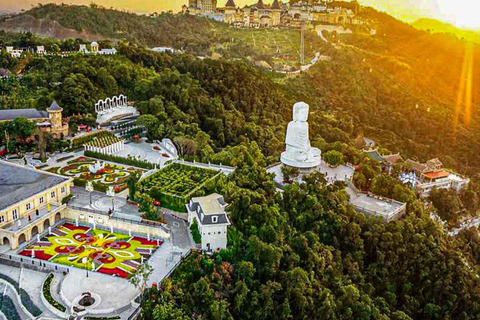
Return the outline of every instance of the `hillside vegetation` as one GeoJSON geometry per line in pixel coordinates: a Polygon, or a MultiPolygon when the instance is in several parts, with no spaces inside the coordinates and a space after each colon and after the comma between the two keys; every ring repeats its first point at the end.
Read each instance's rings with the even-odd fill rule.
{"type": "MultiPolygon", "coordinates": [[[[321,44],[322,53],[331,58],[317,64],[307,72],[294,77],[268,72],[236,59],[199,59],[190,54],[154,53],[137,44],[119,41],[115,57],[75,54],[68,57],[24,55],[19,61],[1,51],[0,64],[23,75],[0,81],[0,108],[47,107],[54,98],[69,116],[93,112],[94,103],[99,99],[121,93],[126,94],[142,113],[138,121],[147,127],[149,139],[172,138],[185,159],[232,165],[238,168],[229,178],[223,176],[207,190],[225,195],[231,222],[228,233],[228,248],[210,256],[195,253],[183,262],[174,274],[157,288],[149,290],[143,304],[142,319],[166,320],[193,319],[356,319],[404,320],[477,319],[480,312],[480,238],[476,229],[467,230],[453,238],[428,215],[433,211],[455,224],[457,215],[476,214],[480,207],[477,177],[466,192],[460,195],[448,190],[432,198],[432,206],[427,209],[410,188],[382,172],[380,166],[366,158],[354,143],[365,134],[392,150],[423,158],[438,156],[448,165],[473,173],[478,172],[478,90],[475,86],[471,122],[465,122],[462,113],[457,127],[452,127],[458,86],[466,45],[455,38],[420,31],[374,11],[364,10],[361,15],[377,24],[378,36],[325,34],[329,42],[321,44]],[[305,178],[305,184],[292,184],[279,194],[265,166],[277,161],[282,150],[286,124],[291,118],[291,106],[300,99],[311,104],[309,123],[311,142],[325,153],[331,150],[339,151],[345,161],[359,166],[354,178],[360,188],[407,203],[407,215],[403,220],[386,223],[356,212],[350,204],[342,183],[328,185],[321,174],[315,173],[305,178]]],[[[0,43],[47,44],[53,47],[71,48],[82,39],[58,41],[27,34],[0,33],[0,43]]],[[[17,149],[27,148],[30,134],[24,134],[17,149]]],[[[192,17],[172,16],[168,19],[196,19],[204,23],[210,22],[192,17]]],[[[6,143],[5,130],[0,130],[1,143],[6,143]]],[[[248,36],[235,29],[246,43],[248,36]]],[[[474,51],[475,63],[479,55],[474,51]]]]}

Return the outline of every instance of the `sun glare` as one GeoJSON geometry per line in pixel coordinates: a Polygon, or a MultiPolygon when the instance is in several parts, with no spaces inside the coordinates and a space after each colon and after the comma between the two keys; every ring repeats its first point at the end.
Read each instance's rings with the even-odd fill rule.
{"type": "Polygon", "coordinates": [[[480,29],[480,20],[478,16],[478,7],[474,8],[478,5],[474,3],[477,1],[467,0],[437,0],[437,6],[439,10],[441,15],[448,21],[452,23],[458,27],[472,29],[480,29]]]}

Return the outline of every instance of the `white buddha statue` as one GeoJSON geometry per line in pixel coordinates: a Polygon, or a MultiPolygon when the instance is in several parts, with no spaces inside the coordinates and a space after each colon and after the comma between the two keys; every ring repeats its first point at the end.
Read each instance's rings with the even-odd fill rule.
{"type": "Polygon", "coordinates": [[[309,105],[303,102],[294,103],[293,110],[293,120],[288,124],[285,143],[286,143],[286,150],[281,155],[281,162],[285,165],[302,169],[314,168],[320,165],[321,161],[321,151],[317,148],[312,148],[310,144],[308,121],[309,105]]]}

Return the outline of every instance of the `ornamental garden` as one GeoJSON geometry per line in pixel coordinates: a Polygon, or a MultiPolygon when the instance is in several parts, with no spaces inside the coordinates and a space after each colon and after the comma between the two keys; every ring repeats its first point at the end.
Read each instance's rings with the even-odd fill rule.
{"type": "Polygon", "coordinates": [[[140,182],[142,192],[146,192],[154,199],[160,201],[162,206],[177,211],[185,212],[185,204],[189,201],[192,196],[196,196],[203,195],[205,190],[208,186],[209,182],[213,182],[221,173],[217,171],[203,168],[189,166],[177,163],[175,163],[168,166],[154,174],[146,178],[140,182]]]}
{"type": "Polygon", "coordinates": [[[128,278],[132,276],[145,261],[147,261],[157,248],[163,244],[163,240],[150,240],[136,236],[130,236],[125,234],[96,229],[84,226],[77,226],[69,223],[65,223],[58,226],[45,236],[35,243],[24,248],[19,254],[25,256],[98,272],[124,278],[128,278]]]}
{"type": "Polygon", "coordinates": [[[92,181],[95,188],[99,191],[105,191],[109,186],[113,186],[116,192],[119,192],[127,188],[126,182],[131,175],[136,173],[140,175],[144,172],[142,170],[131,167],[115,164],[106,163],[103,168],[98,170],[94,173],[91,172],[90,167],[96,165],[97,161],[98,160],[86,157],[79,157],[73,160],[68,161],[66,166],[60,167],[54,167],[47,170],[47,171],[65,176],[74,177],[76,186],[85,186],[87,181],[92,181]]]}

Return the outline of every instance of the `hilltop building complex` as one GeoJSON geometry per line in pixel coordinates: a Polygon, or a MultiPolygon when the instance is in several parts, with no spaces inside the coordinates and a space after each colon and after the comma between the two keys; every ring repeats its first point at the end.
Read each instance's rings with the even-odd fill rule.
{"type": "Polygon", "coordinates": [[[240,27],[254,27],[299,26],[304,22],[313,22],[344,25],[347,24],[356,24],[355,13],[351,10],[345,8],[332,6],[333,2],[332,0],[310,2],[302,1],[292,3],[284,3],[278,0],[273,0],[272,4],[266,4],[261,0],[256,3],[251,5],[247,5],[242,8],[238,7],[234,0],[228,0],[223,7],[217,7],[217,0],[190,0],[188,5],[182,6],[182,12],[190,14],[206,16],[210,18],[240,27]]]}

